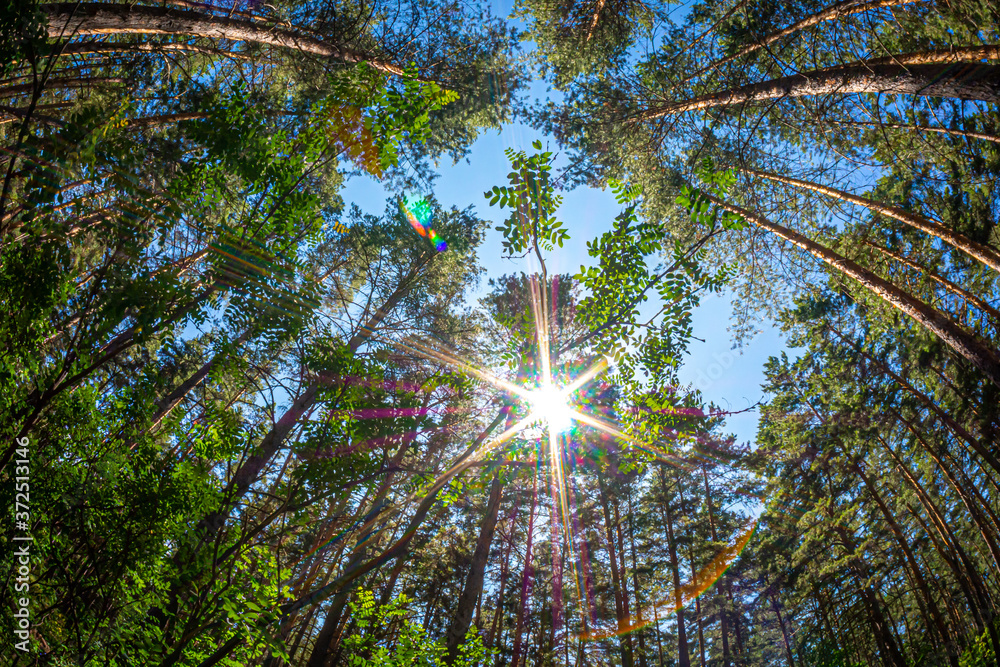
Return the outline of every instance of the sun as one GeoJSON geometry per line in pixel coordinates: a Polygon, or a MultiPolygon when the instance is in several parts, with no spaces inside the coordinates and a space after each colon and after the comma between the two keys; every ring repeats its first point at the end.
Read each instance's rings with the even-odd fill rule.
{"type": "Polygon", "coordinates": [[[531,406],[533,416],[545,421],[553,432],[560,433],[568,431],[573,425],[575,411],[569,404],[567,392],[551,383],[547,383],[529,393],[527,398],[531,406]]]}

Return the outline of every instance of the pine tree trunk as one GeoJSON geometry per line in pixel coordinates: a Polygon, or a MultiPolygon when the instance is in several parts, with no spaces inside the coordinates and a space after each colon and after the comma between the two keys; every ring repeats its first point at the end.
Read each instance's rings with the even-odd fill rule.
{"type": "Polygon", "coordinates": [[[1000,360],[974,336],[964,330],[943,314],[854,262],[790,229],[779,225],[739,207],[727,203],[709,194],[705,194],[706,198],[726,210],[741,216],[750,222],[798,246],[832,266],[845,275],[858,281],[863,287],[927,328],[959,354],[979,369],[991,381],[1000,388],[1000,360]]]}
{"type": "Polygon", "coordinates": [[[989,605],[982,593],[977,573],[961,546],[956,541],[952,530],[936,505],[923,487],[892,449],[880,436],[875,437],[893,461],[905,480],[915,492],[918,500],[930,520],[933,530],[914,512],[913,516],[921,525],[931,540],[940,556],[951,569],[969,604],[978,632],[982,633],[988,627],[983,615],[989,605]]]}
{"type": "MultiPolygon", "coordinates": [[[[614,513],[614,517],[617,536],[616,547],[619,558],[619,569],[621,585],[622,607],[625,621],[630,627],[633,621],[628,586],[628,579],[626,563],[626,551],[624,538],[623,523],[620,516],[619,501],[616,495],[612,505],[614,513]]],[[[630,664],[634,665],[634,647],[632,639],[632,632],[627,632],[620,639],[624,645],[623,650],[627,650],[630,664]]],[[[623,667],[627,666],[623,662],[623,667]]]]}
{"type": "Polygon", "coordinates": [[[505,606],[506,596],[506,585],[510,567],[510,555],[513,547],[514,537],[514,531],[520,505],[520,495],[516,494],[514,504],[508,523],[508,537],[506,547],[501,565],[501,570],[497,596],[497,601],[491,627],[484,643],[487,649],[493,648],[501,643],[496,640],[505,606]]]}
{"type": "Polygon", "coordinates": [[[469,631],[475,606],[482,592],[485,570],[497,521],[503,486],[499,477],[495,477],[491,485],[490,494],[479,536],[475,547],[469,572],[450,626],[446,636],[447,657],[446,664],[453,664],[457,658],[459,646],[469,631]]]}
{"type": "Polygon", "coordinates": [[[874,127],[907,130],[922,132],[933,132],[989,141],[995,143],[1000,143],[1000,136],[991,135],[971,131],[957,130],[948,128],[924,126],[884,123],[854,121],[849,123],[836,122],[836,124],[845,125],[876,126],[874,127]]]}
{"type": "Polygon", "coordinates": [[[85,3],[54,3],[38,7],[48,16],[48,38],[57,39],[86,35],[123,35],[146,34],[179,35],[265,44],[350,63],[366,62],[376,69],[391,74],[400,75],[404,72],[399,67],[370,59],[351,48],[324,42],[308,35],[274,27],[200,12],[181,10],[168,7],[156,7],[121,4],[85,3]]]}
{"type": "Polygon", "coordinates": [[[907,663],[900,650],[892,629],[892,623],[886,618],[880,598],[872,589],[870,582],[872,577],[868,567],[863,564],[862,555],[858,554],[857,548],[852,535],[847,529],[837,525],[833,530],[840,538],[847,551],[851,569],[855,572],[858,582],[859,592],[867,610],[867,615],[884,661],[893,667],[907,667],[907,663]]]}
{"type": "Polygon", "coordinates": [[[982,299],[952,282],[938,275],[933,271],[914,262],[880,245],[864,240],[864,245],[868,246],[906,266],[925,275],[930,279],[943,287],[948,291],[960,297],[994,319],[994,327],[1000,332],[1000,312],[982,299]]]}
{"type": "MultiPolygon", "coordinates": [[[[725,597],[720,586],[716,586],[716,593],[719,609],[720,630],[722,649],[722,667],[730,667],[731,661],[727,628],[727,619],[725,607],[725,597]]],[[[717,544],[718,539],[712,502],[710,486],[708,481],[707,466],[703,464],[702,471],[705,493],[705,499],[709,522],[711,540],[717,544]]]]}
{"type": "Polygon", "coordinates": [[[525,620],[527,614],[532,575],[532,548],[534,528],[534,522],[537,506],[538,495],[537,491],[538,481],[536,473],[534,477],[532,496],[532,504],[529,516],[525,560],[521,578],[520,597],[520,603],[515,625],[512,659],[509,667],[520,667],[521,661],[522,637],[525,620]]]}
{"type": "Polygon", "coordinates": [[[1000,548],[995,540],[993,531],[974,499],[970,497],[970,492],[954,476],[950,468],[932,445],[926,442],[918,429],[894,410],[889,413],[902,423],[924,450],[937,465],[968,512],[977,528],[992,557],[996,571],[1000,573],[1000,548]]]}
{"type": "MultiPolygon", "coordinates": [[[[313,407],[323,382],[313,382],[291,405],[262,439],[255,453],[248,457],[237,470],[230,481],[223,495],[226,500],[226,506],[206,516],[202,522],[210,536],[219,531],[229,514],[229,509],[243,496],[281,447],[294,428],[313,407]]],[[[407,294],[417,274],[415,270],[407,275],[383,304],[348,342],[347,347],[352,354],[361,347],[407,294]]]]}
{"type": "MultiPolygon", "coordinates": [[[[641,602],[639,598],[640,585],[638,578],[638,572],[636,560],[636,554],[634,520],[634,512],[632,495],[632,491],[630,487],[628,497],[629,508],[628,518],[633,580],[633,590],[635,599],[637,619],[640,624],[643,623],[641,602]]],[[[648,667],[646,656],[645,639],[644,629],[640,628],[636,633],[639,649],[639,667],[648,667]]]]}
{"type": "MultiPolygon", "coordinates": [[[[922,600],[919,605],[928,627],[934,627],[946,646],[950,646],[952,642],[951,637],[946,624],[906,538],[894,515],[888,507],[878,490],[861,468],[859,462],[854,465],[852,469],[862,480],[883,516],[903,554],[906,562],[911,572],[912,579],[919,592],[918,601],[922,600]]],[[[948,655],[950,664],[954,667],[958,667],[958,656],[949,650],[948,655]]]]}
{"type": "Polygon", "coordinates": [[[207,47],[183,42],[173,43],[120,43],[98,42],[79,42],[75,43],[66,43],[59,47],[53,55],[57,56],[84,55],[108,53],[164,53],[172,51],[186,52],[220,56],[242,60],[250,60],[251,56],[244,54],[207,47]]]}
{"type": "Polygon", "coordinates": [[[668,540],[668,551],[670,562],[671,575],[673,580],[677,626],[678,658],[677,663],[678,667],[690,667],[690,659],[686,634],[683,603],[681,592],[681,585],[679,563],[673,529],[673,518],[666,495],[667,489],[665,475],[661,467],[660,476],[662,498],[660,505],[668,540]]]}
{"type": "MultiPolygon", "coordinates": [[[[376,527],[374,520],[383,510],[395,475],[394,469],[399,465],[415,438],[416,434],[409,434],[402,437],[402,442],[387,464],[389,471],[378,487],[372,499],[359,507],[369,506],[369,510],[364,518],[356,547],[343,571],[348,572],[356,570],[366,560],[369,548],[373,545],[375,538],[380,531],[376,527]]],[[[341,637],[338,631],[349,596],[349,590],[335,594],[328,610],[309,661],[310,667],[321,664],[321,655],[325,665],[331,665],[336,662],[334,658],[339,651],[341,637]]],[[[430,399],[430,394],[426,394],[423,400],[422,408],[426,409],[430,399]]]]}
{"type": "Polygon", "coordinates": [[[887,364],[871,356],[860,346],[855,343],[833,326],[828,328],[841,339],[848,343],[860,354],[871,362],[899,386],[915,397],[937,416],[949,429],[969,446],[993,471],[1000,474],[1000,461],[986,448],[981,440],[970,433],[931,399],[893,371],[887,364]]]}
{"type": "Polygon", "coordinates": [[[628,619],[625,604],[620,567],[615,540],[615,527],[612,521],[609,498],[603,477],[599,472],[598,476],[600,497],[605,519],[605,523],[608,557],[612,573],[612,582],[615,601],[617,628],[619,632],[619,643],[621,647],[623,667],[633,667],[631,641],[626,641],[628,634],[620,632],[628,626],[628,619]]]}
{"type": "Polygon", "coordinates": [[[865,3],[860,3],[856,0],[844,0],[821,10],[783,29],[758,39],[752,44],[746,46],[731,55],[719,60],[689,76],[681,82],[686,82],[711,69],[717,69],[723,65],[736,59],[755,52],[785,37],[817,24],[853,14],[874,9],[915,3],[918,0],[875,0],[865,3]]]}
{"type": "MultiPolygon", "coordinates": [[[[129,448],[134,447],[139,438],[154,431],[159,425],[188,394],[203,381],[220,362],[224,358],[228,356],[228,352],[221,352],[215,355],[200,368],[165,397],[157,402],[157,411],[150,420],[146,427],[130,441],[129,448]]],[[[232,344],[233,348],[238,348],[246,342],[255,329],[249,326],[232,344]]]]}
{"type": "Polygon", "coordinates": [[[835,94],[899,94],[946,98],[994,103],[1000,102],[1000,66],[976,63],[915,65],[884,64],[875,66],[862,61],[836,67],[806,72],[715,93],[648,110],[638,116],[637,120],[651,120],[684,112],[752,103],[766,100],[835,94]]]}
{"type": "Polygon", "coordinates": [[[862,206],[876,213],[892,218],[930,235],[934,236],[983,263],[996,271],[1000,272],[1000,253],[991,248],[976,242],[958,233],[939,223],[896,207],[884,204],[823,185],[752,169],[740,167],[740,171],[774,181],[814,191],[839,200],[862,206]]]}
{"type": "Polygon", "coordinates": [[[591,38],[599,20],[600,14],[604,6],[606,0],[597,0],[595,8],[590,23],[586,37],[585,42],[589,42],[591,38]]]}
{"type": "Polygon", "coordinates": [[[789,667],[795,667],[795,663],[787,630],[783,618],[781,614],[776,592],[772,590],[769,597],[781,631],[786,657],[789,667]]]}

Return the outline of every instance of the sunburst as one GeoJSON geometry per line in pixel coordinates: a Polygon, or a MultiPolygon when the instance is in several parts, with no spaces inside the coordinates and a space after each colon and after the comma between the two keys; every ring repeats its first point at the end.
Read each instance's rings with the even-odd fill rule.
{"type": "MultiPolygon", "coordinates": [[[[564,466],[565,451],[572,441],[576,425],[583,425],[597,430],[684,471],[691,471],[695,466],[687,460],[652,443],[627,433],[598,414],[583,410],[572,397],[612,366],[604,355],[563,384],[554,378],[550,348],[550,327],[545,290],[540,288],[538,276],[533,276],[530,285],[539,375],[531,385],[514,383],[469,362],[442,346],[412,339],[391,344],[485,382],[526,406],[528,415],[516,421],[508,411],[506,427],[501,433],[468,451],[457,462],[422,489],[411,493],[401,507],[442,486],[459,474],[499,452],[504,444],[527,429],[543,424],[550,474],[550,489],[553,506],[557,510],[552,516],[553,573],[559,570],[563,547],[568,548],[567,561],[571,567],[584,630],[580,639],[599,639],[636,630],[687,605],[710,588],[747,544],[756,525],[755,520],[736,536],[732,543],[676,593],[673,600],[666,600],[648,607],[604,630],[597,628],[587,613],[594,601],[587,599],[587,586],[581,586],[580,573],[590,569],[574,549],[578,535],[570,516],[571,493],[566,480],[564,466]]],[[[562,599],[561,574],[553,577],[553,585],[561,588],[553,591],[553,603],[558,606],[562,599]]],[[[554,618],[562,612],[554,607],[554,618]]]]}

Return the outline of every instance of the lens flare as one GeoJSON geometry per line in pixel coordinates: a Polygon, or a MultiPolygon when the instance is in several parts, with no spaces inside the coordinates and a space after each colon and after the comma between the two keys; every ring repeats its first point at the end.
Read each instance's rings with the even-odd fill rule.
{"type": "Polygon", "coordinates": [[[569,406],[568,393],[552,384],[545,384],[538,389],[530,393],[528,399],[531,405],[533,415],[547,423],[549,429],[557,433],[564,433],[572,427],[574,419],[574,410],[569,406]]]}
{"type": "Polygon", "coordinates": [[[444,252],[447,248],[447,243],[430,227],[431,211],[430,205],[426,199],[410,195],[400,202],[401,208],[408,222],[420,236],[427,238],[432,242],[437,252],[444,252]]]}
{"type": "Polygon", "coordinates": [[[708,591],[722,576],[736,560],[749,543],[756,530],[758,521],[754,519],[710,562],[693,575],[692,580],[675,591],[671,599],[664,600],[645,609],[640,609],[637,613],[618,622],[616,627],[605,629],[594,629],[579,635],[582,640],[598,640],[629,633],[643,628],[683,608],[708,591]]]}

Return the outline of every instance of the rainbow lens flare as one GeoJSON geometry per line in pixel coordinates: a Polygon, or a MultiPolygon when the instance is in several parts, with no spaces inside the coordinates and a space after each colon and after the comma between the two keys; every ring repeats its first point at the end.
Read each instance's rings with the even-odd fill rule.
{"type": "Polygon", "coordinates": [[[447,250],[447,243],[430,227],[431,209],[430,205],[425,198],[412,195],[404,198],[400,205],[408,222],[420,236],[430,239],[439,253],[447,250]]]}
{"type": "Polygon", "coordinates": [[[447,243],[433,230],[431,229],[429,237],[434,244],[435,247],[438,252],[444,252],[447,248],[447,243]]]}

